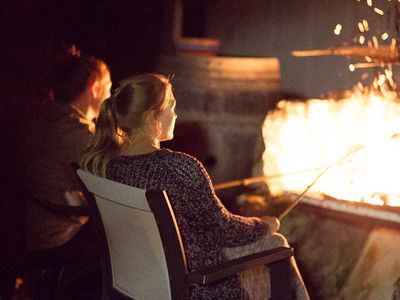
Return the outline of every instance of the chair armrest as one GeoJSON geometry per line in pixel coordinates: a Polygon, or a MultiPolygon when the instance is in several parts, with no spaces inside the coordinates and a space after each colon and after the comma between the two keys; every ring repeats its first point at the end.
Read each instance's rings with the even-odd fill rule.
{"type": "Polygon", "coordinates": [[[280,247],[260,252],[224,262],[224,263],[197,271],[188,273],[188,280],[190,284],[200,284],[204,285],[235,274],[250,268],[260,265],[265,265],[287,259],[293,256],[293,249],[285,247],[280,247]]]}

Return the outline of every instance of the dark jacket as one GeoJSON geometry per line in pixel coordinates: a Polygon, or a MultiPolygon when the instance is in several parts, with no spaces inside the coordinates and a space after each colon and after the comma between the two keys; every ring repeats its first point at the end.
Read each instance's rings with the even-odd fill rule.
{"type": "MultiPolygon", "coordinates": [[[[29,249],[36,250],[53,248],[64,244],[70,240],[89,219],[85,216],[71,216],[59,214],[48,208],[71,204],[67,201],[66,193],[78,195],[79,191],[75,177],[71,172],[70,163],[79,161],[81,153],[85,148],[91,136],[90,128],[93,128],[93,123],[85,119],[83,115],[66,103],[61,101],[51,101],[43,105],[40,111],[27,118],[24,127],[20,151],[22,164],[23,180],[27,191],[25,199],[25,224],[26,244],[29,249]]],[[[83,205],[85,201],[83,197],[77,202],[83,205]]]]}

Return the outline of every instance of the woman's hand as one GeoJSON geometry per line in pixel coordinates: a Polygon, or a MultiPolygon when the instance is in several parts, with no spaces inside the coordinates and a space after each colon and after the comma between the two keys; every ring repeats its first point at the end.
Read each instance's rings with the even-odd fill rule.
{"type": "Polygon", "coordinates": [[[278,231],[280,227],[280,222],[278,218],[269,216],[265,216],[261,218],[269,227],[269,233],[274,233],[278,231]]]}

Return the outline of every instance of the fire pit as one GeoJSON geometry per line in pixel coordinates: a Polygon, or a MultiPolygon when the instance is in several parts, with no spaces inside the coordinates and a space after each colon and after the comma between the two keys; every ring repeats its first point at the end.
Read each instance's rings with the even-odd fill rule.
{"type": "Polygon", "coordinates": [[[277,109],[268,114],[263,125],[263,134],[266,148],[263,157],[263,175],[272,195],[290,202],[296,200],[305,189],[310,190],[301,199],[298,206],[282,222],[282,231],[296,247],[298,258],[315,299],[399,299],[400,277],[400,185],[398,181],[400,177],[400,140],[397,135],[400,130],[400,105],[395,93],[389,92],[385,95],[357,91],[342,99],[311,99],[307,101],[282,101],[277,105],[277,109]]]}
{"type": "Polygon", "coordinates": [[[389,93],[385,96],[373,94],[364,94],[355,92],[348,97],[337,100],[331,99],[313,99],[303,102],[280,101],[276,110],[268,114],[263,126],[263,132],[266,148],[263,155],[264,165],[263,171],[271,191],[275,195],[285,191],[302,192],[320,174],[326,171],[310,189],[310,192],[326,195],[333,198],[387,206],[400,206],[400,187],[396,178],[400,178],[400,141],[398,132],[400,131],[400,105],[395,93],[389,93]]]}

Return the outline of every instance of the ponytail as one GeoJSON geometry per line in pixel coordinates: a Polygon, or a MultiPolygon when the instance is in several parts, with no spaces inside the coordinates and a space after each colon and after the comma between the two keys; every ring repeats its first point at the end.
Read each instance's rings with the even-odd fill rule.
{"type": "Polygon", "coordinates": [[[84,152],[80,161],[80,166],[85,170],[99,176],[106,177],[106,166],[109,161],[120,153],[120,147],[118,129],[114,108],[114,98],[110,97],[102,103],[100,113],[97,120],[95,132],[87,148],[84,152]]]}
{"type": "Polygon", "coordinates": [[[123,140],[131,144],[137,136],[142,134],[149,135],[149,133],[145,133],[144,123],[149,112],[154,111],[158,116],[166,106],[170,98],[167,92],[170,87],[169,80],[164,76],[157,74],[140,74],[124,80],[115,92],[113,96],[105,100],[102,104],[96,126],[95,133],[90,142],[81,159],[80,164],[82,168],[96,175],[106,177],[106,167],[108,162],[121,153],[121,141],[123,140]]]}

